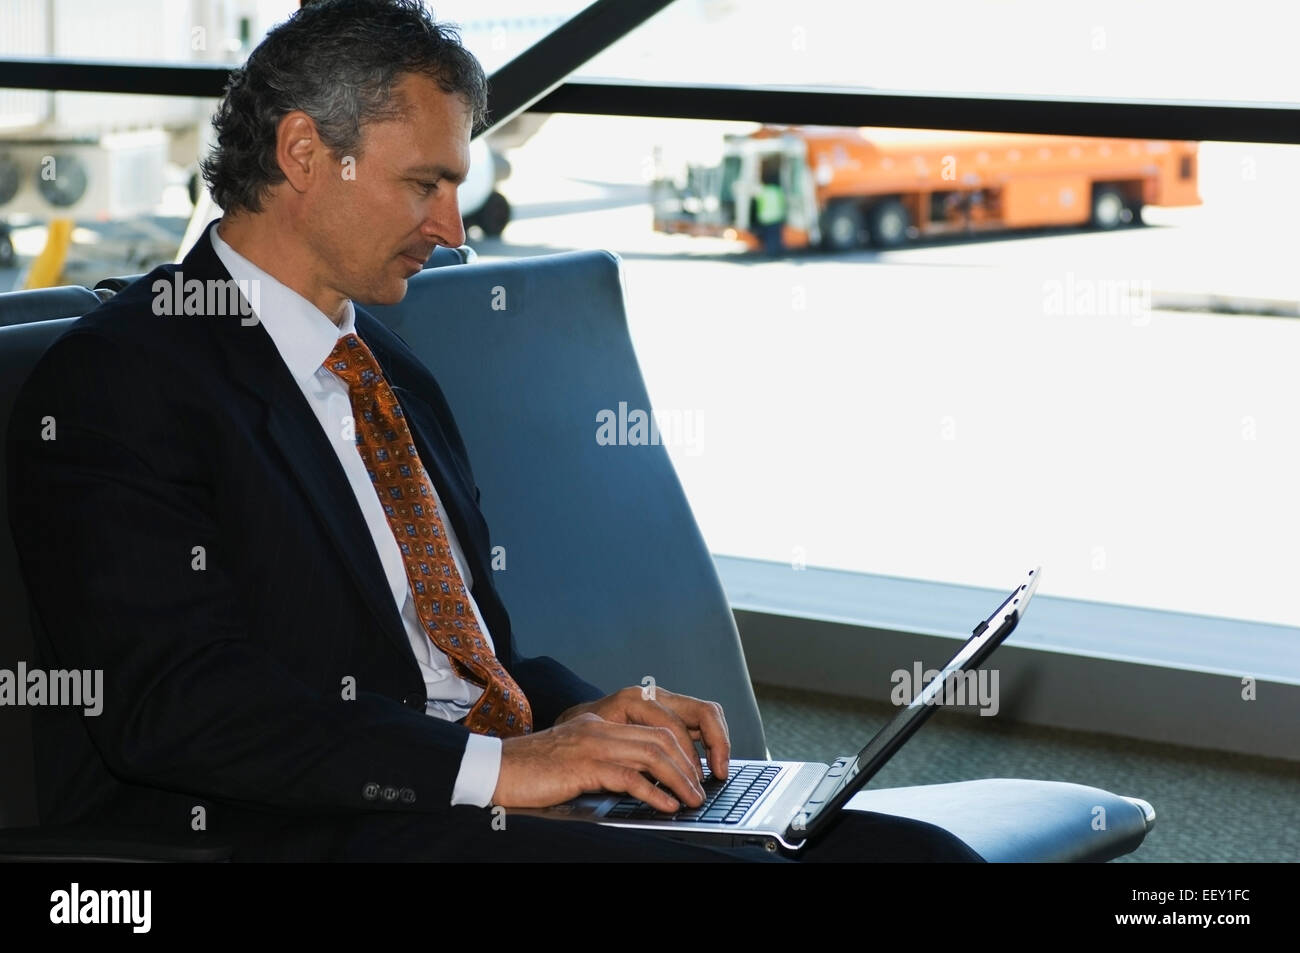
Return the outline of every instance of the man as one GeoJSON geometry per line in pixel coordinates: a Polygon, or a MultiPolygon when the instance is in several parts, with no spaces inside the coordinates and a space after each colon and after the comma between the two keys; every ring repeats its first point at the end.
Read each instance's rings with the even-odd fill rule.
{"type": "MultiPolygon", "coordinates": [[[[489,567],[489,540],[465,448],[439,386],[406,345],[353,302],[396,304],[434,246],[464,243],[455,185],[466,177],[469,133],[484,118],[485,83],[478,63],[413,0],[329,0],[309,5],[270,34],[232,79],[215,120],[218,144],[202,171],[223,214],[179,265],[158,269],[79,321],[41,360],[15,406],[10,429],[10,515],[46,659],[60,667],[104,670],[103,714],[92,719],[69,709],[42,711],[36,728],[43,821],[98,820],[179,833],[197,830],[234,843],[236,859],[746,859],[762,851],[717,851],[634,832],[513,815],[501,834],[488,807],[546,806],[594,789],[628,792],[666,810],[702,801],[696,741],[724,775],[730,746],[719,706],[662,690],[647,701],[636,686],[607,696],[551,658],[520,658],[489,567]],[[231,281],[245,292],[232,307],[231,281]]],[[[924,856],[962,855],[964,849],[915,824],[913,846],[924,856]]]]}
{"type": "Polygon", "coordinates": [[[752,215],[764,252],[770,256],[780,255],[784,248],[783,233],[787,215],[785,193],[780,183],[780,158],[768,157],[763,160],[761,167],[761,183],[753,201],[752,215]]]}

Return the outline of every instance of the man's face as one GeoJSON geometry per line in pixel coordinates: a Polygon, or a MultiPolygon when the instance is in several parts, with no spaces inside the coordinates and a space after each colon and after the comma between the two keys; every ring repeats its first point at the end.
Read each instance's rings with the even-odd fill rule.
{"type": "Polygon", "coordinates": [[[443,92],[433,80],[419,74],[406,74],[393,89],[409,106],[407,118],[363,125],[361,156],[353,160],[339,156],[338,176],[325,176],[308,207],[306,240],[320,266],[315,277],[319,287],[363,303],[395,304],[405,296],[407,279],[419,272],[435,245],[460,246],[465,240],[456,189],[467,173],[471,119],[461,96],[443,92]]]}

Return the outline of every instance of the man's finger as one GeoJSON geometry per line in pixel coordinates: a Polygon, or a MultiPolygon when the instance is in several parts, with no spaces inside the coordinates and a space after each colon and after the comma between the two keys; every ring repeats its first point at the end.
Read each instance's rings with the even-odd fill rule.
{"type": "Polygon", "coordinates": [[[695,806],[703,802],[704,792],[695,770],[696,762],[686,757],[672,732],[665,727],[657,727],[606,723],[600,730],[602,735],[600,759],[620,763],[648,773],[667,787],[684,803],[695,806]]]}
{"type": "Polygon", "coordinates": [[[717,703],[701,701],[702,711],[700,727],[708,754],[710,768],[714,775],[720,778],[727,778],[731,749],[729,732],[721,705],[717,703]]]}
{"type": "Polygon", "coordinates": [[[691,769],[696,780],[702,782],[703,776],[691,728],[676,711],[666,706],[657,699],[634,702],[627,710],[627,716],[631,722],[636,724],[670,729],[673,735],[691,769]]]}
{"type": "Polygon", "coordinates": [[[602,788],[610,791],[626,793],[666,813],[676,813],[681,807],[680,802],[667,791],[657,787],[638,770],[621,763],[611,762],[598,762],[598,779],[602,788]]]}
{"type": "Polygon", "coordinates": [[[728,730],[722,708],[718,703],[659,690],[657,700],[678,715],[689,729],[697,729],[707,750],[708,763],[713,774],[722,780],[727,777],[731,749],[728,730]]]}

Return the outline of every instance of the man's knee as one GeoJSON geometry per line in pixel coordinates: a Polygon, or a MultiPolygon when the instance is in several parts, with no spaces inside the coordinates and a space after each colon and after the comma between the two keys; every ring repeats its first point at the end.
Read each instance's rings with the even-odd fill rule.
{"type": "Polygon", "coordinates": [[[878,813],[842,810],[838,819],[814,842],[800,852],[800,859],[806,862],[984,862],[982,857],[952,833],[930,823],[878,813]]]}

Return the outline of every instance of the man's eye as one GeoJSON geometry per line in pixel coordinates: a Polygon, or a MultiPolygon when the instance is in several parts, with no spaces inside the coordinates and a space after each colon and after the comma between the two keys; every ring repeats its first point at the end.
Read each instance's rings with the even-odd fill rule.
{"type": "Polygon", "coordinates": [[[427,195],[437,187],[438,182],[419,182],[417,185],[422,194],[427,195]]]}

